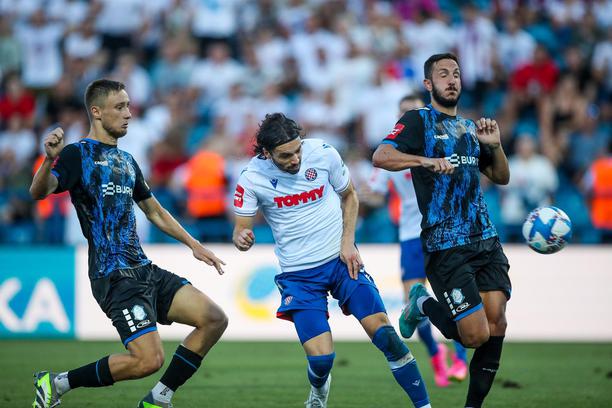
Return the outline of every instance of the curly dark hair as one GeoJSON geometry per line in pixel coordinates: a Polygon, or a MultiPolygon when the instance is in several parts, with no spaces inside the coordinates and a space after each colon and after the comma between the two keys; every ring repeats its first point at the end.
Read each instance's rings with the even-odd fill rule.
{"type": "Polygon", "coordinates": [[[256,137],[256,143],[254,147],[255,152],[260,155],[263,154],[264,149],[270,152],[278,146],[294,140],[302,135],[302,128],[292,119],[288,118],[282,113],[274,113],[270,114],[267,114],[259,127],[256,137]]]}

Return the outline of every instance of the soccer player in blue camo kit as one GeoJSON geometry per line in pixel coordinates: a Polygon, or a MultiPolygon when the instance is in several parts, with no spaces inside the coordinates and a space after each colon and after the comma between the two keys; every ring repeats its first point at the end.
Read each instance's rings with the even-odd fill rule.
{"type": "Polygon", "coordinates": [[[266,115],[257,133],[256,156],[250,162],[239,178],[234,197],[235,225],[232,241],[239,250],[248,251],[254,243],[253,218],[260,209],[272,229],[276,245],[275,250],[282,272],[274,278],[281,294],[281,304],[276,317],[292,321],[307,356],[308,366],[307,374],[312,387],[306,403],[306,408],[322,408],[327,406],[331,380],[330,374],[335,356],[327,309],[328,292],[337,300],[343,311],[356,317],[376,347],[384,353],[395,379],[408,395],[415,407],[430,407],[428,395],[414,358],[389,321],[384,305],[372,278],[366,273],[354,241],[358,204],[357,194],[351,182],[349,172],[337,151],[331,146],[318,139],[301,140],[301,128],[292,120],[279,113],[266,115]]]}
{"type": "Polygon", "coordinates": [[[426,275],[439,302],[429,295],[421,283],[411,287],[409,301],[400,318],[400,332],[405,337],[410,338],[425,315],[446,336],[476,350],[470,363],[470,382],[465,407],[480,408],[492,385],[499,365],[506,328],[505,308],[511,293],[511,285],[508,273],[509,265],[488,212],[480,187],[480,171],[496,184],[507,184],[509,180],[508,162],[501,145],[499,127],[494,120],[482,118],[475,122],[457,115],[457,105],[461,91],[460,67],[454,54],[435,54],[426,61],[424,85],[431,96],[431,105],[405,113],[374,153],[373,165],[392,171],[400,171],[410,167],[422,219],[421,239],[425,253],[426,275]]]}
{"type": "MultiPolygon", "coordinates": [[[[399,230],[399,236],[401,248],[401,276],[404,292],[404,302],[408,303],[410,288],[417,283],[424,283],[426,279],[423,250],[419,236],[421,232],[421,217],[414,188],[410,169],[394,172],[375,168],[369,182],[369,186],[373,193],[372,198],[381,203],[392,185],[400,201],[399,230]]],[[[455,381],[463,381],[467,376],[467,357],[466,349],[458,342],[454,342],[455,353],[451,355],[452,365],[449,369],[446,361],[447,349],[444,343],[439,343],[435,341],[429,319],[424,318],[416,328],[420,339],[426,346],[431,362],[434,373],[435,384],[440,387],[445,387],[449,385],[449,378],[455,381]]],[[[400,118],[405,112],[425,106],[422,101],[415,93],[402,98],[399,104],[400,118]]]]}
{"type": "Polygon", "coordinates": [[[93,294],[101,308],[112,321],[128,353],[110,355],[79,368],[60,373],[41,371],[35,375],[36,394],[32,408],[49,408],[58,406],[62,395],[75,388],[109,386],[118,381],[141,378],[153,374],[164,365],[164,352],[156,324],[182,323],[195,328],[177,348],[170,364],[158,383],[138,404],[138,408],[170,408],[173,393],[197,371],[203,358],[220,337],[227,326],[227,318],[221,308],[186,280],[151,263],[144,254],[137,237],[133,201],[137,204],[153,224],[191,249],[195,258],[212,266],[221,274],[223,262],[185,231],[181,226],[156,200],[145,181],[138,165],[131,155],[117,148],[118,139],[126,135],[130,118],[129,99],[123,83],[102,79],[89,83],[85,95],[85,103],[90,120],[90,131],[87,138],[64,147],[63,130],[59,127],[46,136],[44,143],[46,157],[34,177],[30,191],[33,198],[42,199],[52,193],[69,191],[80,221],[82,230],[89,243],[89,275],[93,294]]]}

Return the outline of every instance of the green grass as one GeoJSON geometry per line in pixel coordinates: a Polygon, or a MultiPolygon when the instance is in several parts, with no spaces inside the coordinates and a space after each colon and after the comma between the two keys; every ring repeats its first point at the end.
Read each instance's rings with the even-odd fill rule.
{"type": "MultiPolygon", "coordinates": [[[[485,407],[598,407],[612,407],[612,344],[512,343],[505,345],[502,364],[485,407]]],[[[298,343],[222,342],[211,351],[200,370],[172,399],[176,408],[199,407],[231,408],[236,407],[275,408],[303,407],[309,388],[306,377],[305,359],[298,343]]],[[[27,407],[33,399],[32,373],[40,369],[67,370],[90,362],[107,354],[122,352],[120,342],[34,341],[5,340],[0,342],[0,408],[27,407]]],[[[338,342],[335,347],[337,356],[333,372],[333,380],[329,408],[377,407],[407,407],[411,404],[390,373],[382,355],[369,343],[338,342]]],[[[135,407],[137,402],[160,377],[161,372],[146,379],[119,383],[110,388],[79,389],[67,394],[63,400],[62,407],[135,407]]],[[[444,389],[434,388],[431,369],[422,345],[410,343],[429,388],[433,407],[462,407],[468,384],[463,383],[444,389]]],[[[177,343],[166,342],[167,365],[177,343]]]]}

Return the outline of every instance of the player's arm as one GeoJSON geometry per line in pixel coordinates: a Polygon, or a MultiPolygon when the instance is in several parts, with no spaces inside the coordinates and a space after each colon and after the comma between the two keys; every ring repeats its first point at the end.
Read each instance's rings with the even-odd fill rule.
{"type": "Polygon", "coordinates": [[[225,262],[218,258],[213,252],[206,248],[186,231],[180,224],[158,201],[153,195],[148,198],[138,201],[138,205],[152,223],[165,233],[183,243],[191,249],[195,258],[208,264],[215,267],[219,274],[223,274],[224,272],[221,265],[225,265],[225,262]]]}
{"type": "Polygon", "coordinates": [[[455,170],[450,162],[443,158],[430,158],[401,152],[391,144],[383,142],[377,148],[372,158],[372,162],[375,167],[391,171],[399,171],[410,168],[423,167],[428,169],[436,173],[445,174],[450,174],[455,170]]]}
{"type": "Polygon", "coordinates": [[[245,216],[235,215],[235,226],[233,232],[233,242],[237,249],[241,251],[245,251],[249,250],[255,241],[255,237],[252,230],[253,226],[253,216],[245,216]]]}
{"type": "Polygon", "coordinates": [[[348,187],[340,193],[341,199],[342,214],[343,220],[343,231],[341,241],[341,249],[340,256],[342,261],[347,265],[350,278],[357,279],[359,271],[363,265],[360,255],[355,245],[355,234],[356,224],[359,206],[359,202],[356,190],[350,181],[348,187]]]}
{"type": "Polygon", "coordinates": [[[405,113],[396,124],[393,129],[385,138],[377,148],[372,158],[373,166],[391,171],[398,171],[410,168],[423,167],[428,169],[436,173],[446,174],[450,174],[455,170],[450,162],[443,158],[431,158],[423,156],[424,133],[425,133],[423,121],[418,110],[413,110],[405,113]]]}
{"type": "Polygon", "coordinates": [[[482,173],[488,177],[492,181],[497,184],[504,185],[508,184],[510,176],[509,166],[507,158],[503,150],[501,143],[499,126],[496,121],[488,118],[481,118],[476,123],[476,134],[481,146],[481,154],[479,162],[479,166],[482,173]]]}
{"type": "Polygon", "coordinates": [[[255,192],[255,186],[250,180],[246,168],[241,174],[235,189],[233,203],[235,218],[235,225],[232,238],[234,244],[238,250],[243,251],[249,250],[256,240],[253,231],[253,221],[259,207],[259,201],[255,192]]]}
{"type": "Polygon", "coordinates": [[[34,176],[32,183],[29,190],[31,197],[36,200],[40,200],[45,198],[56,190],[59,183],[57,177],[51,172],[54,162],[57,158],[64,147],[63,135],[64,135],[63,129],[58,127],[46,136],[44,140],[44,145],[46,156],[44,160],[34,176]]]}

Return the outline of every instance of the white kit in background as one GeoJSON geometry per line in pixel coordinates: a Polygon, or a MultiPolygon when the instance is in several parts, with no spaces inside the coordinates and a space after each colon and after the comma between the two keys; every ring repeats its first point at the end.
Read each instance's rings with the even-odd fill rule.
{"type": "Polygon", "coordinates": [[[420,237],[422,216],[419,210],[411,173],[409,169],[396,172],[391,172],[381,169],[375,168],[372,173],[369,185],[374,192],[385,195],[388,193],[390,180],[392,182],[395,190],[399,196],[401,204],[400,218],[399,223],[399,241],[405,241],[414,239],[420,237]]]}

